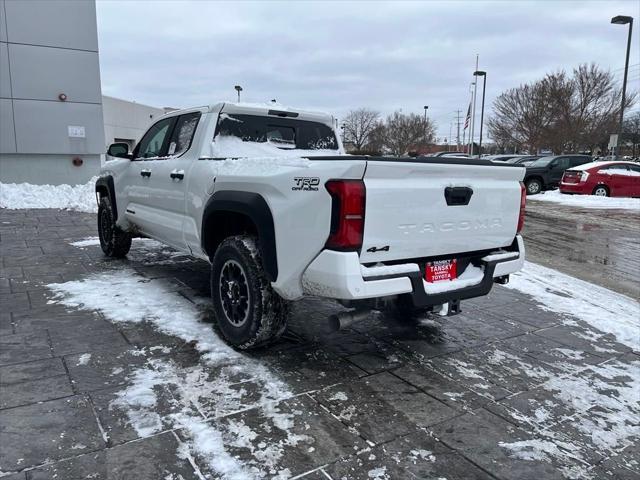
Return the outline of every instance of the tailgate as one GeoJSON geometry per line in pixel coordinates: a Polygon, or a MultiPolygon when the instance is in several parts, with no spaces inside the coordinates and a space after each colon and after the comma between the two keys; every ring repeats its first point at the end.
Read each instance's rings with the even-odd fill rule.
{"type": "Polygon", "coordinates": [[[525,170],[519,167],[465,164],[368,161],[364,179],[366,190],[366,207],[363,246],[360,257],[362,263],[388,261],[445,255],[510,246],[516,233],[519,213],[521,190],[519,182],[523,179],[525,170]],[[470,195],[467,205],[465,200],[470,195]]]}

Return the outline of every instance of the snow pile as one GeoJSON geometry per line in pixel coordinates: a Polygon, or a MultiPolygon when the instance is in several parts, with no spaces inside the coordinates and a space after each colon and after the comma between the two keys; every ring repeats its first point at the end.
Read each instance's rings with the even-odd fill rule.
{"type": "Polygon", "coordinates": [[[50,208],[59,209],[66,209],[93,213],[97,212],[97,205],[95,193],[96,176],[83,185],[35,185],[27,183],[15,184],[0,183],[0,207],[11,209],[50,208]]]}
{"type": "Polygon", "coordinates": [[[510,282],[505,287],[515,289],[532,296],[546,310],[576,317],[602,332],[614,335],[619,342],[640,352],[640,303],[632,298],[619,294],[605,288],[575,278],[545,267],[526,261],[523,270],[511,275],[510,282]]]}
{"type": "Polygon", "coordinates": [[[568,206],[592,209],[618,209],[640,211],[640,198],[616,197],[604,197],[589,195],[571,195],[559,193],[559,190],[554,190],[545,192],[545,193],[527,197],[527,201],[531,201],[552,202],[568,206]]]}

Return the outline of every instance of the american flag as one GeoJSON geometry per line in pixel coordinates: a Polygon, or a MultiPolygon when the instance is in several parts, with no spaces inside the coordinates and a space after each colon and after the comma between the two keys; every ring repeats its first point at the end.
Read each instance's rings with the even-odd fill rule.
{"type": "Polygon", "coordinates": [[[466,130],[468,127],[470,122],[471,110],[471,104],[470,102],[468,109],[466,117],[464,126],[464,130],[466,130]]]}

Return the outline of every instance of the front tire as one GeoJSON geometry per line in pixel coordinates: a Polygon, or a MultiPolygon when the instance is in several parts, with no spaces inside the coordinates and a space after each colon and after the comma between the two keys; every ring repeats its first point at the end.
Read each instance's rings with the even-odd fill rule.
{"type": "Polygon", "coordinates": [[[114,212],[110,201],[108,197],[101,197],[98,210],[98,230],[101,249],[107,257],[118,258],[122,258],[126,256],[129,251],[131,246],[132,238],[130,234],[122,230],[116,225],[114,212]]]}
{"type": "Polygon", "coordinates": [[[214,256],[211,267],[211,292],[214,311],[219,329],[227,342],[238,349],[247,349],[259,347],[275,341],[285,331],[289,305],[272,288],[263,268],[256,237],[246,236],[234,236],[224,240],[218,248],[214,256]]]}

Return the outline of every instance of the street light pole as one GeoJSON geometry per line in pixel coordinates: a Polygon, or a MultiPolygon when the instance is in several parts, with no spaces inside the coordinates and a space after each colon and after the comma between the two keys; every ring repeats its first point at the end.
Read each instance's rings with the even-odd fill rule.
{"type": "Polygon", "coordinates": [[[483,76],[483,88],[481,108],[480,132],[478,152],[478,158],[480,158],[482,150],[482,146],[483,124],[483,120],[485,100],[486,84],[486,71],[475,71],[474,76],[483,76]]]}
{"type": "Polygon", "coordinates": [[[427,118],[427,111],[429,107],[425,105],[424,108],[424,120],[426,124],[427,118]]]}
{"type": "Polygon", "coordinates": [[[244,90],[243,89],[240,85],[237,85],[233,88],[237,91],[238,103],[240,103],[240,92],[244,90]]]}
{"type": "Polygon", "coordinates": [[[627,16],[616,16],[611,19],[612,24],[622,25],[627,24],[629,25],[625,64],[623,83],[622,92],[622,96],[620,112],[619,130],[618,137],[615,148],[615,159],[617,159],[619,151],[619,146],[623,131],[624,110],[626,97],[626,88],[628,72],[630,51],[632,35],[633,17],[627,16]]]}

